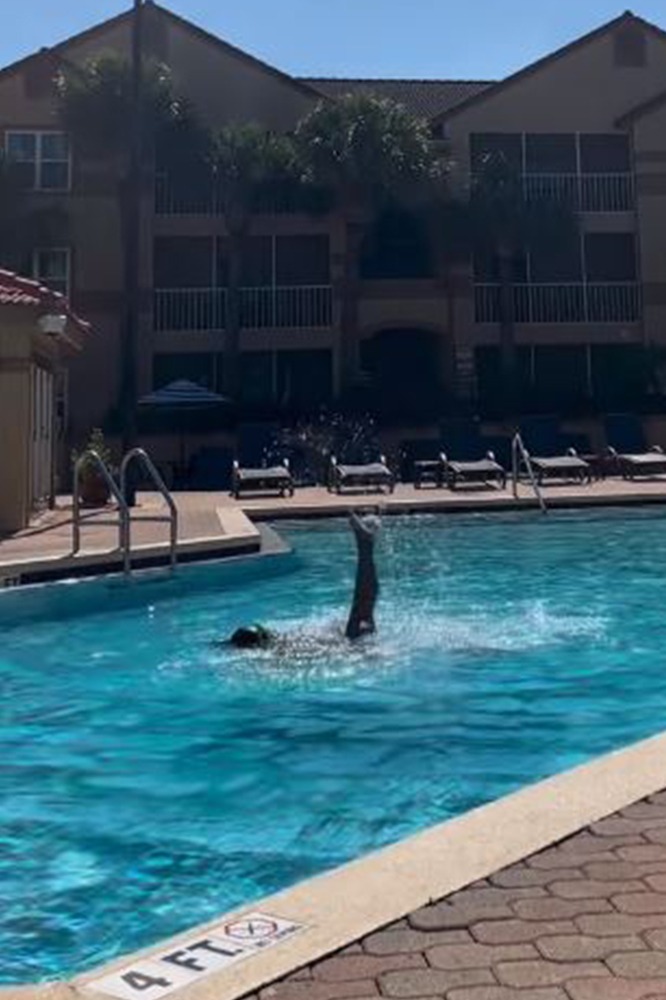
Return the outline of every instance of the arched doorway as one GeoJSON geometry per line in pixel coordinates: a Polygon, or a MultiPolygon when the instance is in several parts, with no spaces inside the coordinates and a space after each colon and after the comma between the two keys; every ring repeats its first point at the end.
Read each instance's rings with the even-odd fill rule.
{"type": "Polygon", "coordinates": [[[444,335],[428,329],[403,327],[380,330],[362,343],[361,352],[362,367],[371,380],[375,405],[378,412],[384,417],[417,419],[435,417],[444,410],[447,394],[443,377],[442,350],[449,347],[448,340],[443,344],[444,335]]]}

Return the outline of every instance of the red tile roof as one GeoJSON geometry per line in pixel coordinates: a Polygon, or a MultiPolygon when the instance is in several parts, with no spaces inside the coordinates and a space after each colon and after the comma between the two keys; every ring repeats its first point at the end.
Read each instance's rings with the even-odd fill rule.
{"type": "Polygon", "coordinates": [[[72,323],[81,330],[89,331],[89,324],[82,320],[73,312],[64,296],[41,285],[37,281],[20,276],[12,272],[0,269],[0,305],[17,305],[41,308],[45,311],[58,311],[65,314],[72,323]]]}
{"type": "Polygon", "coordinates": [[[429,119],[444,113],[469,98],[492,86],[491,81],[446,80],[311,78],[301,78],[303,82],[317,89],[325,97],[336,98],[348,93],[368,93],[379,97],[388,98],[404,105],[412,114],[429,119]]]}

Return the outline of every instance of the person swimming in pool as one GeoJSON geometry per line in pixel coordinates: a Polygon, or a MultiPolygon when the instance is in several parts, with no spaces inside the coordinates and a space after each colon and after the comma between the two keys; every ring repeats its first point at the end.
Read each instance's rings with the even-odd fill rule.
{"type": "MultiPolygon", "coordinates": [[[[353,599],[345,631],[345,637],[352,641],[376,631],[374,611],[379,591],[379,587],[374,557],[375,537],[381,525],[379,517],[374,515],[359,516],[355,511],[350,514],[350,523],[355,537],[357,548],[357,564],[353,599]]],[[[229,639],[229,644],[239,649],[266,648],[280,641],[280,637],[259,623],[238,628],[229,639]]]]}

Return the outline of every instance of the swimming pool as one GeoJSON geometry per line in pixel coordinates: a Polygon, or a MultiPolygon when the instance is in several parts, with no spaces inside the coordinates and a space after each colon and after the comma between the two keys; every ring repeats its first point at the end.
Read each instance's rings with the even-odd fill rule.
{"type": "Polygon", "coordinates": [[[386,518],[379,548],[380,579],[379,634],[351,649],[336,638],[348,605],[354,568],[352,539],[343,521],[279,526],[297,552],[265,561],[182,569],[173,581],[162,575],[127,585],[114,579],[0,594],[0,983],[66,976],[158,939],[615,747],[666,728],[666,517],[655,513],[609,513],[386,518]],[[210,646],[240,622],[265,622],[291,636],[291,652],[240,652],[210,646]]]}

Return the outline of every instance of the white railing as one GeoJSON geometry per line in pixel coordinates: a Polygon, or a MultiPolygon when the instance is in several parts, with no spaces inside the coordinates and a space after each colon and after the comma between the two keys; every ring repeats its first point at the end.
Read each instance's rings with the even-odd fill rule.
{"type": "MultiPolygon", "coordinates": [[[[332,324],[332,286],[312,286],[249,287],[241,289],[240,304],[240,325],[245,329],[327,327],[332,324]]],[[[157,289],[154,293],[154,330],[162,331],[224,330],[226,325],[227,289],[157,289]]]]}
{"type": "Polygon", "coordinates": [[[631,173],[585,174],[566,174],[526,173],[523,177],[523,189],[526,200],[537,200],[542,199],[566,203],[577,211],[595,213],[610,213],[631,211],[635,206],[635,189],[634,178],[631,173]]]}
{"type": "MultiPolygon", "coordinates": [[[[187,182],[175,181],[165,173],[157,173],[155,180],[155,214],[160,215],[179,215],[183,214],[204,215],[220,215],[224,213],[225,201],[220,181],[216,181],[211,175],[204,172],[199,179],[187,182]]],[[[258,192],[253,210],[258,214],[285,214],[299,211],[298,195],[295,189],[286,186],[281,189],[276,186],[264,192],[258,192]]]]}
{"type": "MultiPolygon", "coordinates": [[[[513,285],[513,318],[516,323],[541,324],[584,323],[630,323],[638,321],[641,315],[641,299],[640,286],[635,282],[613,283],[558,283],[520,284],[513,285]]],[[[501,316],[501,288],[495,283],[475,285],[475,318],[477,323],[499,323],[501,316]]]]}
{"type": "Polygon", "coordinates": [[[183,289],[159,289],[154,292],[153,327],[157,332],[168,330],[176,331],[217,330],[224,329],[226,318],[226,289],[192,288],[183,289]]]}

